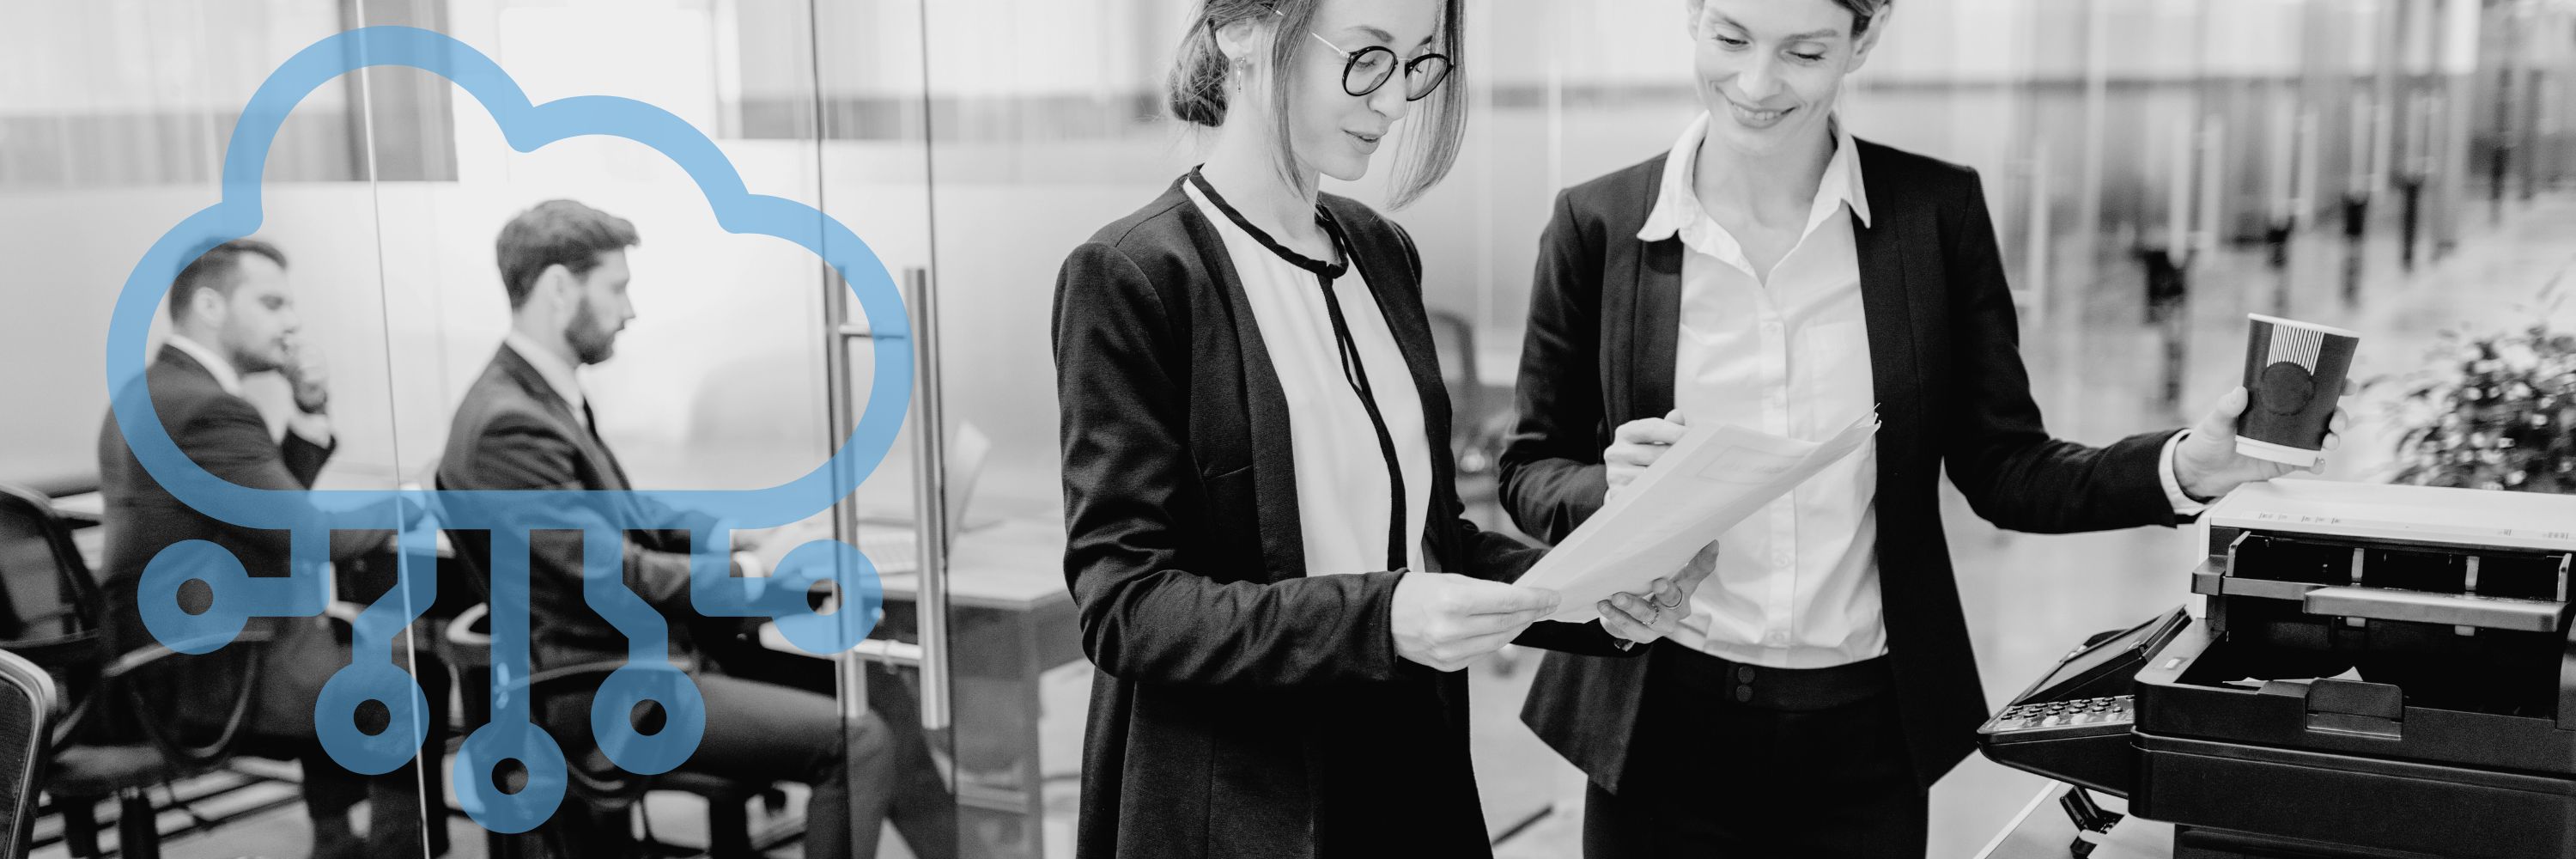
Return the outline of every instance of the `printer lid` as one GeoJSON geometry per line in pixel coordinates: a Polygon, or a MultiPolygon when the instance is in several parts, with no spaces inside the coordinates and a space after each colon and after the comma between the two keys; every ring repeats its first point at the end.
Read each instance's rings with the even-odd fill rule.
{"type": "Polygon", "coordinates": [[[2284,533],[2304,533],[2355,538],[2518,548],[2554,552],[2576,552],[2576,496],[2302,479],[2251,483],[2241,486],[2209,508],[2202,517],[2203,528],[2223,527],[2284,533]]]}

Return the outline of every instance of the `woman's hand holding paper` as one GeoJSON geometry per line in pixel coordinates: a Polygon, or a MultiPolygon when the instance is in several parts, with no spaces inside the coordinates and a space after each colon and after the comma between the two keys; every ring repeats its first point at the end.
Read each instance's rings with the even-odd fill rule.
{"type": "Polygon", "coordinates": [[[1605,479],[1607,484],[1606,502],[1617,497],[1623,490],[1683,437],[1687,430],[1683,413],[1677,408],[1663,418],[1649,418],[1626,422],[1615,431],[1613,444],[1604,450],[1605,479]]]}
{"type": "Polygon", "coordinates": [[[1621,592],[1597,604],[1603,627],[1623,640],[1622,650],[1637,644],[1650,643],[1673,634],[1692,612],[1692,599],[1700,585],[1713,570],[1720,551],[1719,543],[1712,541],[1697,553],[1683,568],[1672,575],[1655,579],[1646,594],[1621,592]]]}
{"type": "Polygon", "coordinates": [[[1442,671],[1455,671],[1495,651],[1521,634],[1528,626],[1556,611],[1560,596],[1552,590],[1507,584],[1447,573],[1406,572],[1397,583],[1390,611],[1393,641],[1400,657],[1442,671]]]}

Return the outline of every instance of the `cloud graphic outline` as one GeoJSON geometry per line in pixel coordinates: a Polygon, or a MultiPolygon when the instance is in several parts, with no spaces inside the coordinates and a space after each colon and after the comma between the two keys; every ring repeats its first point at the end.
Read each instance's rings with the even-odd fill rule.
{"type": "Polygon", "coordinates": [[[872,564],[848,544],[825,540],[799,547],[767,582],[733,578],[724,553],[700,548],[730,545],[731,529],[781,526],[820,513],[855,489],[884,459],[907,411],[912,381],[911,327],[899,293],[873,249],[840,222],[800,202],[752,193],[716,143],[681,118],[644,102],[609,96],[575,96],[535,105],[494,60],[450,36],[418,28],[375,25],[325,37],[282,63],[250,98],[228,144],[218,202],[181,220],[149,248],[124,283],[111,319],[105,359],[112,414],[138,461],[175,498],[210,517],[239,527],[290,531],[290,576],[253,578],[224,550],[199,540],[173,544],[147,564],[137,595],[146,625],[163,644],[185,653],[209,653],[234,640],[250,617],[311,617],[329,603],[328,538],[332,529],[396,529],[397,585],[355,621],[353,660],[326,683],[314,712],[316,731],[335,760],[358,773],[386,773],[413,757],[425,735],[424,700],[416,681],[392,664],[392,642],[435,598],[436,528],[491,528],[493,719],[469,736],[451,778],[468,813],[492,832],[522,832],[550,816],[566,787],[562,749],[529,719],[526,531],[561,526],[585,531],[584,600],[629,639],[629,661],[603,680],[593,712],[593,734],[614,764],[641,775],[668,771],[695,750],[704,712],[693,683],[669,663],[663,620],[616,579],[613,548],[627,529],[684,529],[692,532],[691,603],[702,615],[773,618],[796,646],[819,654],[846,650],[867,634],[883,594],[872,564]],[[177,271],[216,244],[255,233],[264,218],[262,180],[270,147],[289,112],[314,91],[347,73],[375,66],[405,66],[440,75],[476,99],[519,153],[578,136],[616,136],[649,146],[686,171],[727,233],[779,237],[822,257],[852,291],[872,333],[874,365],[869,400],[851,432],[826,461],[800,477],[762,490],[260,490],[212,476],[181,452],[160,422],[141,379],[150,327],[177,271]],[[673,716],[655,736],[637,735],[623,717],[601,719],[602,706],[657,701],[673,716]],[[193,616],[177,609],[178,588],[188,580],[204,580],[216,596],[210,609],[193,616]],[[388,707],[395,726],[370,736],[355,727],[355,709],[370,699],[388,707]],[[833,582],[845,605],[827,617],[808,608],[803,593],[816,581],[833,582]],[[528,785],[507,795],[492,787],[492,769],[512,758],[528,769],[528,785]]]}

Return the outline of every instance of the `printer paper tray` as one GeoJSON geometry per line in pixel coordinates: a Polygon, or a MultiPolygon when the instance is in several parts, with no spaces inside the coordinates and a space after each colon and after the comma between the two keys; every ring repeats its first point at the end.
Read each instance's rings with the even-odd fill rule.
{"type": "Polygon", "coordinates": [[[2137,785],[2129,800],[2132,814],[2175,824],[2456,857],[2576,856],[2576,780],[2154,735],[2139,731],[2134,736],[2140,758],[2137,785]]]}
{"type": "Polygon", "coordinates": [[[2576,732],[2560,729],[2554,718],[2405,706],[2377,732],[2345,723],[2357,720],[2336,714],[2308,697],[2207,682],[2218,677],[2242,676],[2236,657],[2244,646],[2215,639],[2204,625],[2182,630],[2136,678],[2137,726],[2142,735],[2206,740],[2217,743],[2419,763],[2429,766],[2530,774],[2542,778],[2576,778],[2576,732]]]}

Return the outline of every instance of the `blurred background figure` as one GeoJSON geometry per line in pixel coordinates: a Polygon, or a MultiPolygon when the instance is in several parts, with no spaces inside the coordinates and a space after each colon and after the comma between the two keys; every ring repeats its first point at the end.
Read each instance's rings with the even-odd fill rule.
{"type": "MultiPolygon", "coordinates": [[[[637,489],[604,440],[577,370],[612,358],[619,332],[635,318],[627,250],[641,240],[632,223],[570,200],[551,200],[519,214],[502,227],[497,244],[498,269],[512,309],[512,327],[488,367],[470,387],[457,413],[435,484],[439,491],[563,489],[621,492],[637,489]]],[[[687,666],[705,705],[703,736],[680,770],[740,781],[756,789],[778,781],[798,781],[811,788],[804,839],[812,855],[874,857],[879,824],[890,818],[905,832],[916,856],[952,856],[954,810],[932,773],[913,769],[903,784],[888,726],[872,713],[845,724],[830,695],[733,677],[705,659],[697,640],[714,623],[691,623],[689,531],[627,531],[618,565],[622,583],[666,618],[672,658],[687,666]]],[[[543,529],[528,534],[529,670],[543,675],[595,667],[597,678],[626,663],[627,640],[587,602],[584,535],[580,530],[543,529]]],[[[590,685],[535,689],[539,718],[557,737],[588,737],[592,710],[590,685]]],[[[450,537],[489,595],[494,530],[455,530],[450,537]]],[[[569,742],[571,765],[598,767],[590,742],[569,742]]],[[[747,551],[734,553],[732,574],[760,576],[756,560],[747,551]]],[[[645,736],[670,717],[657,708],[636,717],[645,736]]],[[[596,511],[570,511],[564,524],[599,523],[596,511]]],[[[577,807],[557,820],[578,820],[583,809],[577,807]]],[[[656,503],[634,496],[626,504],[656,503]]]]}
{"type": "MultiPolygon", "coordinates": [[[[167,296],[172,330],[142,378],[118,396],[126,409],[145,396],[179,450],[218,478],[249,488],[285,491],[309,489],[337,446],[329,420],[330,389],[320,357],[305,342],[283,251],[262,240],[236,239],[209,250],[179,272],[167,296]],[[278,373],[289,387],[294,408],[282,440],[271,436],[266,417],[241,394],[244,375],[278,373]]],[[[361,857],[422,845],[417,776],[407,770],[374,778],[355,776],[328,757],[313,730],[313,706],[323,681],[350,658],[348,646],[322,618],[256,620],[273,637],[265,647],[264,671],[255,677],[189,672],[176,686],[145,693],[157,711],[146,716],[194,727],[220,725],[237,693],[228,683],[256,682],[247,735],[235,748],[295,760],[302,765],[304,799],[314,829],[312,857],[361,857]],[[370,805],[366,840],[355,833],[349,812],[363,799],[370,805]]],[[[187,540],[205,540],[225,549],[253,576],[284,576],[289,563],[289,533],[231,526],[178,501],[141,467],[111,412],[102,425],[97,457],[105,512],[104,576],[110,651],[127,654],[156,644],[137,611],[137,584],[147,564],[165,547],[187,540]]],[[[332,533],[331,559],[345,561],[385,543],[387,532],[339,531],[332,533]]],[[[191,604],[183,589],[182,610],[204,611],[205,602],[191,604]]],[[[210,655],[197,661],[216,667],[230,662],[210,655]]]]}

